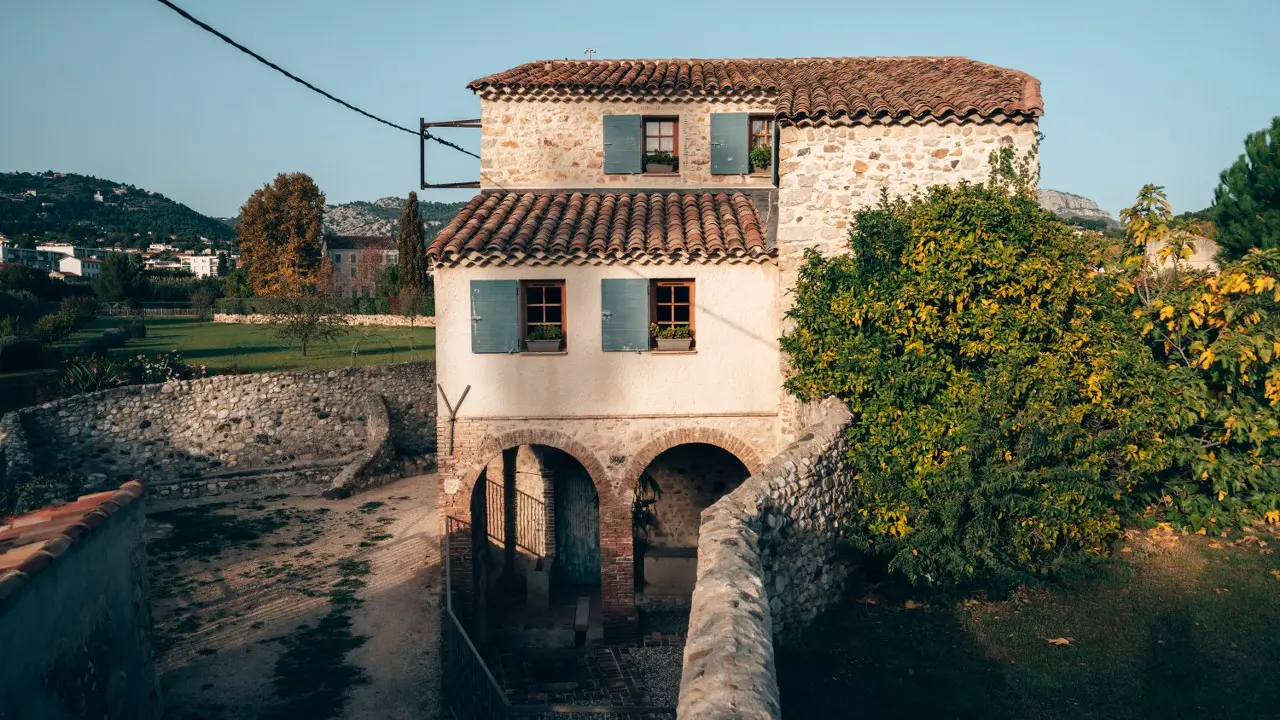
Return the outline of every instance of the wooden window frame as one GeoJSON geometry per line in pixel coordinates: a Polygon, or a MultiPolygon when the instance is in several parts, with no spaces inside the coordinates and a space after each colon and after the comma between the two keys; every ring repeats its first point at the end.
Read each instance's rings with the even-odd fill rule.
{"type": "Polygon", "coordinates": [[[754,148],[753,143],[757,137],[752,128],[757,121],[763,121],[767,123],[765,140],[771,149],[771,164],[770,169],[759,170],[749,166],[748,175],[765,175],[771,173],[772,164],[777,163],[777,148],[773,147],[775,117],[768,115],[748,115],[747,132],[748,132],[747,145],[748,155],[754,148]]]}
{"type": "MultiPolygon", "coordinates": [[[[649,173],[645,167],[643,158],[649,153],[647,149],[647,140],[650,136],[646,133],[649,123],[673,122],[672,143],[672,149],[671,153],[675,160],[674,174],[679,174],[680,170],[680,116],[641,116],[641,140],[642,174],[666,174],[664,173],[649,173]]],[[[653,137],[662,138],[666,136],[660,134],[653,137]]]]}
{"type": "MultiPolygon", "coordinates": [[[[530,326],[528,315],[527,287],[558,287],[560,291],[560,300],[559,304],[561,316],[560,326],[562,335],[562,348],[567,350],[567,301],[566,282],[562,279],[552,280],[519,280],[520,326],[520,337],[522,342],[527,341],[530,326]]],[[[537,305],[544,308],[552,305],[545,302],[545,297],[544,302],[537,305]]],[[[543,322],[539,325],[550,325],[555,323],[543,322]]]]}
{"type": "MultiPolygon", "coordinates": [[[[689,288],[689,299],[687,304],[689,308],[689,320],[688,325],[693,335],[692,347],[696,347],[697,342],[696,317],[696,281],[691,278],[661,278],[650,280],[650,325],[660,325],[658,319],[658,305],[668,305],[668,303],[658,303],[658,288],[662,286],[685,286],[689,288]]],[[[675,303],[673,294],[673,300],[669,305],[673,308],[686,303],[675,303]]],[[[657,347],[655,338],[650,338],[651,347],[657,347]]],[[[679,324],[673,320],[667,324],[673,326],[679,324]]],[[[672,315],[674,319],[674,308],[672,315]]]]}

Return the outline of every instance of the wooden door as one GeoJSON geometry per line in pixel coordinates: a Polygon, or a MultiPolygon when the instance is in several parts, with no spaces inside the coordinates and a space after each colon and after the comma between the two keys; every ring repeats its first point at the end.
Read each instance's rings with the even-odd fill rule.
{"type": "Polygon", "coordinates": [[[554,478],[556,535],[557,546],[556,573],[561,583],[600,585],[599,500],[593,482],[583,469],[575,468],[557,472],[554,478]]]}

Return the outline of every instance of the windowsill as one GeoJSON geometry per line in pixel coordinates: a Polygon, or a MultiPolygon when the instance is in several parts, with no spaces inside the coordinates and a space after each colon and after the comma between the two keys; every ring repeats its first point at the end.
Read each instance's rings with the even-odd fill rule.
{"type": "Polygon", "coordinates": [[[770,168],[765,170],[759,170],[750,172],[748,175],[752,177],[763,177],[768,178],[772,176],[772,172],[770,168]]]}
{"type": "Polygon", "coordinates": [[[553,351],[529,351],[525,350],[515,354],[522,356],[562,356],[568,354],[567,350],[553,351]]]}
{"type": "Polygon", "coordinates": [[[688,350],[667,350],[651,349],[649,352],[653,354],[662,355],[695,355],[699,351],[695,348],[688,350]]]}
{"type": "Polygon", "coordinates": [[[669,173],[647,172],[647,171],[642,173],[642,175],[652,177],[679,177],[681,173],[677,172],[669,173]]]}

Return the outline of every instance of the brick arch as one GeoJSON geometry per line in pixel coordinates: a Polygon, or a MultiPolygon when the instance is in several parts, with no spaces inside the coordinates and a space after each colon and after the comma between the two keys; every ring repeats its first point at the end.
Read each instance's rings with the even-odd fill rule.
{"type": "Polygon", "coordinates": [[[657,457],[667,450],[682,445],[694,443],[712,445],[732,454],[747,468],[749,475],[753,475],[759,472],[763,466],[759,454],[748,444],[728,433],[717,429],[700,427],[670,431],[654,438],[633,455],[626,468],[623,478],[628,482],[634,482],[657,457]]]}
{"type": "Polygon", "coordinates": [[[602,500],[601,507],[605,506],[605,497],[612,497],[612,489],[603,465],[592,451],[568,435],[548,429],[533,428],[513,431],[494,436],[486,436],[481,442],[478,452],[480,456],[474,465],[461,475],[459,491],[469,498],[479,475],[483,472],[489,461],[504,451],[524,445],[540,445],[552,447],[569,454],[586,470],[602,500]]]}

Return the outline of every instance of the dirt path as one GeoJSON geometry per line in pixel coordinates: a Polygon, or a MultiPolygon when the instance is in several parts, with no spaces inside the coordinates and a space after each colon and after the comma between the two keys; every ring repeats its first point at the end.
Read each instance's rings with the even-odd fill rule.
{"type": "Polygon", "coordinates": [[[151,556],[152,604],[157,633],[158,661],[167,717],[188,720],[246,718],[339,718],[350,720],[438,717],[439,682],[439,610],[441,577],[434,475],[409,478],[345,500],[330,501],[313,494],[216,501],[199,507],[153,512],[148,549],[151,556]]]}

